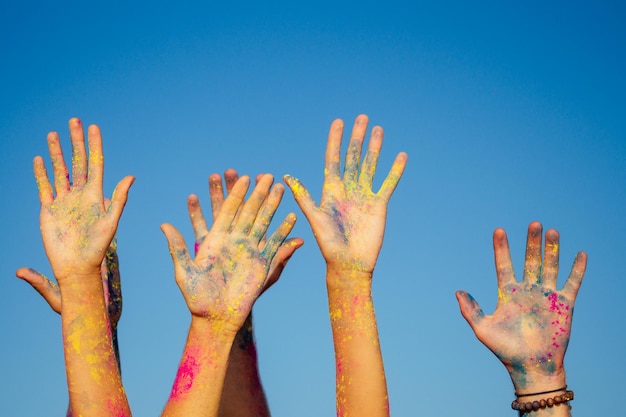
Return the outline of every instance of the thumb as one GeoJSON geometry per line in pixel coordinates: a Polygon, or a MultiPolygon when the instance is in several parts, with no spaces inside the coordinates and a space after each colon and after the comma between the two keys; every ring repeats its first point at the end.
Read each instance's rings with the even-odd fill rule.
{"type": "Polygon", "coordinates": [[[476,327],[485,316],[483,310],[473,297],[468,293],[464,291],[457,291],[456,296],[462,315],[466,320],[469,324],[472,329],[476,332],[476,327]]]}
{"type": "Polygon", "coordinates": [[[127,176],[120,181],[115,188],[112,195],[110,202],[106,208],[106,210],[111,212],[116,222],[119,221],[128,198],[128,193],[130,188],[136,179],[132,176],[127,176]]]}
{"type": "Polygon", "coordinates": [[[317,207],[306,188],[298,179],[289,175],[285,175],[283,178],[285,182],[290,189],[293,195],[296,202],[304,214],[307,219],[310,219],[317,207]]]}
{"type": "Polygon", "coordinates": [[[21,279],[29,283],[45,300],[55,312],[61,314],[61,297],[59,289],[57,285],[42,274],[35,270],[30,268],[21,268],[16,271],[16,276],[21,279]]]}
{"type": "Polygon", "coordinates": [[[263,291],[267,290],[270,287],[279,279],[282,272],[289,260],[298,248],[300,248],[304,243],[304,239],[297,237],[286,240],[282,245],[281,245],[273,259],[270,268],[267,281],[264,286],[263,291]]]}
{"type": "Polygon", "coordinates": [[[191,259],[187,248],[183,238],[179,231],[172,225],[166,223],[161,225],[161,229],[165,236],[168,242],[169,251],[173,262],[176,276],[189,269],[192,265],[191,259]]]}

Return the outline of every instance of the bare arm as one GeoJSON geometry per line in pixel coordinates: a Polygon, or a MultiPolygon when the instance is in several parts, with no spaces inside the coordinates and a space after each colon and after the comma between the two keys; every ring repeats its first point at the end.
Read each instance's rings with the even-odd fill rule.
{"type": "Polygon", "coordinates": [[[314,203],[305,187],[294,177],[286,176],[285,180],[310,224],[327,266],[326,281],[328,292],[329,310],[335,350],[336,372],[336,401],[338,416],[382,417],[389,415],[388,395],[371,290],[372,276],[382,244],[385,226],[387,204],[405,168],[407,156],[404,152],[398,155],[389,174],[378,192],[372,191],[372,183],[383,138],[383,130],[379,127],[373,127],[365,160],[361,164],[361,154],[368,121],[366,116],[362,115],[356,118],[347,152],[344,173],[340,176],[340,149],[344,122],[335,119],[330,128],[326,157],[325,176],[321,202],[319,206],[314,203]]]}
{"type": "Polygon", "coordinates": [[[229,356],[233,341],[247,318],[268,277],[270,264],[295,223],[295,215],[290,213],[264,245],[260,246],[285,189],[279,184],[272,187],[273,178],[267,174],[261,179],[248,200],[243,204],[249,185],[249,178],[244,176],[238,180],[224,204],[213,226],[198,248],[197,255],[192,260],[180,234],[172,225],[164,224],[162,229],[167,238],[174,265],[176,281],[184,297],[192,316],[189,334],[172,392],[163,412],[163,416],[217,416],[229,356]]]}
{"type": "MultiPolygon", "coordinates": [[[[252,311],[239,330],[231,347],[222,395],[220,400],[219,417],[243,417],[250,416],[261,417],[270,415],[269,409],[259,374],[252,316],[252,311]]],[[[267,280],[263,288],[263,293],[278,280],[286,264],[295,251],[304,243],[301,238],[293,238],[286,241],[279,249],[271,264],[267,280]]],[[[188,201],[188,209],[196,240],[196,249],[203,242],[209,232],[199,201],[196,196],[191,196],[188,201]]],[[[224,203],[224,185],[219,174],[212,174],[209,178],[209,189],[211,201],[212,217],[216,219],[224,203]]],[[[224,173],[226,194],[230,193],[238,178],[237,171],[230,169],[224,173]]],[[[257,176],[257,181],[263,176],[257,176]]]]}
{"type": "Polygon", "coordinates": [[[88,132],[89,156],[85,149],[83,128],[79,119],[71,119],[69,123],[72,146],[72,184],[65,164],[58,134],[52,132],[47,136],[54,176],[54,190],[46,172],[42,157],[35,157],[34,169],[39,191],[41,206],[40,224],[44,246],[60,291],[62,303],[62,326],[67,377],[71,409],[75,415],[106,416],[131,416],[114,351],[100,268],[108,248],[115,234],[133,177],[127,177],[118,183],[110,204],[106,210],[102,190],[103,162],[101,133],[97,126],[91,125],[88,132]]]}
{"type": "Polygon", "coordinates": [[[536,401],[536,410],[520,410],[520,415],[531,415],[537,417],[556,417],[571,416],[568,400],[573,396],[567,390],[564,358],[570,337],[574,304],[586,267],[587,256],[583,251],[577,255],[569,277],[562,289],[556,289],[559,264],[559,233],[552,228],[546,232],[544,253],[542,258],[542,225],[535,221],[528,228],[524,274],[521,283],[515,279],[506,235],[503,229],[496,229],[493,238],[499,297],[495,312],[491,315],[486,315],[475,300],[467,292],[458,291],[457,296],[463,317],[467,320],[479,340],[494,353],[507,369],[515,388],[517,407],[536,401]]]}

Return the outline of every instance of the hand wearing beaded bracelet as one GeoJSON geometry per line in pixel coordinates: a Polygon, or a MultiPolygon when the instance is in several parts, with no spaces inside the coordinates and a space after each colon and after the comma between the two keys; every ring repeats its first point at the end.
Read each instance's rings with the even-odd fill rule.
{"type": "Polygon", "coordinates": [[[568,390],[566,385],[565,387],[549,391],[545,391],[536,393],[520,394],[515,393],[518,398],[511,404],[512,409],[522,412],[528,412],[555,406],[570,401],[574,399],[574,391],[568,390]],[[565,393],[561,395],[557,395],[551,398],[532,401],[533,402],[520,402],[518,397],[523,397],[546,394],[561,391],[565,391],[565,393]]]}

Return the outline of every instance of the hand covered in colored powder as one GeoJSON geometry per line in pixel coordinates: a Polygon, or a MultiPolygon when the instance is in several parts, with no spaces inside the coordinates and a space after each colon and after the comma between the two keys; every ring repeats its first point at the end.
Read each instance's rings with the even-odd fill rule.
{"type": "Polygon", "coordinates": [[[503,229],[495,230],[493,239],[498,286],[498,300],[495,312],[491,315],[485,315],[477,302],[466,292],[459,290],[456,294],[463,317],[468,321],[478,339],[500,359],[509,372],[518,394],[546,391],[565,387],[565,372],[563,362],[570,336],[574,303],[585,272],[587,257],[583,251],[578,253],[567,281],[561,290],[556,290],[559,264],[559,233],[553,229],[546,231],[544,252],[542,261],[542,227],[539,222],[529,224],[523,280],[519,283],[515,278],[506,235],[503,229]]]}
{"type": "Polygon", "coordinates": [[[361,163],[362,148],[368,122],[367,116],[361,115],[356,118],[346,156],[343,177],[340,172],[340,152],[343,129],[343,121],[335,120],[331,125],[327,144],[324,182],[320,206],[315,204],[306,188],[294,177],[286,175],[284,179],[309,222],[329,269],[364,272],[372,274],[382,245],[385,227],[387,204],[401,177],[407,162],[407,154],[399,153],[394,162],[390,172],[377,193],[372,190],[372,184],[383,139],[383,129],[377,126],[372,129],[371,137],[364,161],[361,163]]]}
{"type": "Polygon", "coordinates": [[[272,187],[273,177],[267,173],[261,178],[248,200],[243,204],[250,180],[246,175],[238,179],[222,206],[213,226],[198,248],[197,254],[192,261],[181,235],[172,225],[164,224],[162,229],[168,240],[170,251],[174,264],[176,281],[193,316],[204,318],[224,326],[223,331],[232,331],[233,336],[240,329],[267,280],[270,265],[280,247],[292,229],[296,219],[293,213],[289,214],[274,233],[268,238],[266,244],[261,243],[274,214],[282,198],[284,187],[279,183],[272,187]]]}
{"type": "MultiPolygon", "coordinates": [[[[301,238],[296,237],[288,239],[280,246],[271,264],[267,279],[263,287],[262,292],[264,292],[278,280],[287,263],[296,250],[302,246],[304,242],[301,238]]],[[[192,194],[188,199],[188,210],[195,236],[195,254],[209,232],[205,218],[202,211],[198,197],[192,194]]],[[[209,178],[209,188],[211,203],[213,222],[216,219],[224,203],[224,188],[222,183],[222,179],[219,174],[212,174],[209,178]]],[[[233,169],[229,169],[224,172],[224,176],[227,194],[230,194],[231,190],[238,179],[238,173],[233,169]]],[[[265,235],[259,246],[262,250],[266,243],[265,235]]],[[[256,179],[257,183],[263,177],[259,174],[256,179]]]]}
{"type": "Polygon", "coordinates": [[[102,189],[104,161],[102,150],[102,140],[99,128],[95,125],[91,125],[88,130],[89,156],[85,149],[83,128],[80,120],[73,118],[69,123],[72,146],[72,183],[70,183],[68,170],[65,163],[58,134],[54,132],[48,133],[48,144],[52,163],[54,179],[54,191],[48,177],[43,160],[39,155],[34,160],[34,172],[38,186],[41,205],[40,222],[42,236],[46,253],[57,281],[61,286],[69,277],[87,275],[99,271],[106,252],[115,234],[119,220],[127,199],[128,191],[134,180],[133,176],[127,176],[118,183],[112,197],[110,205],[106,210],[102,189]]]}

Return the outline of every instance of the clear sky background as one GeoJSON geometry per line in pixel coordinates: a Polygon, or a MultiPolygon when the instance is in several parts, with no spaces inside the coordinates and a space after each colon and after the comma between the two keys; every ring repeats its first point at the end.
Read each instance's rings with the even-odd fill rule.
{"type": "MultiPolygon", "coordinates": [[[[240,2],[39,2],[27,1],[0,4],[0,223],[5,236],[0,245],[0,416],[62,416],[67,403],[60,320],[28,285],[14,277],[15,269],[27,265],[51,274],[38,231],[39,206],[31,161],[36,154],[47,157],[46,132],[58,130],[69,152],[67,121],[73,115],[102,127],[106,158],[105,193],[110,194],[118,180],[129,173],[137,177],[117,233],[125,304],[119,331],[124,383],[135,416],[157,416],[168,398],[188,329],[189,314],[173,278],[173,270],[160,223],[174,223],[192,245],[193,236],[186,211],[186,196],[195,192],[209,213],[208,175],[232,167],[243,173],[295,174],[319,200],[327,130],[333,118],[343,118],[348,129],[359,112],[386,130],[376,183],[380,184],[398,151],[409,153],[409,164],[390,204],[385,241],[374,278],[374,292],[393,416],[512,416],[513,387],[503,366],[477,340],[459,313],[453,291],[466,289],[491,313],[497,296],[491,237],[496,226],[507,229],[515,269],[521,277],[527,226],[534,219],[561,231],[561,285],[579,249],[589,252],[589,265],[577,303],[572,337],[566,360],[569,387],[575,391],[574,415],[615,415],[623,390],[625,337],[626,169],[626,10],[621,2],[448,2],[240,2]]],[[[324,263],[308,225],[288,192],[279,214],[295,211],[300,217],[293,233],[307,242],[287,266],[280,281],[257,302],[254,312],[262,377],[273,416],[334,416],[334,362],[324,280],[324,263]]]]}

